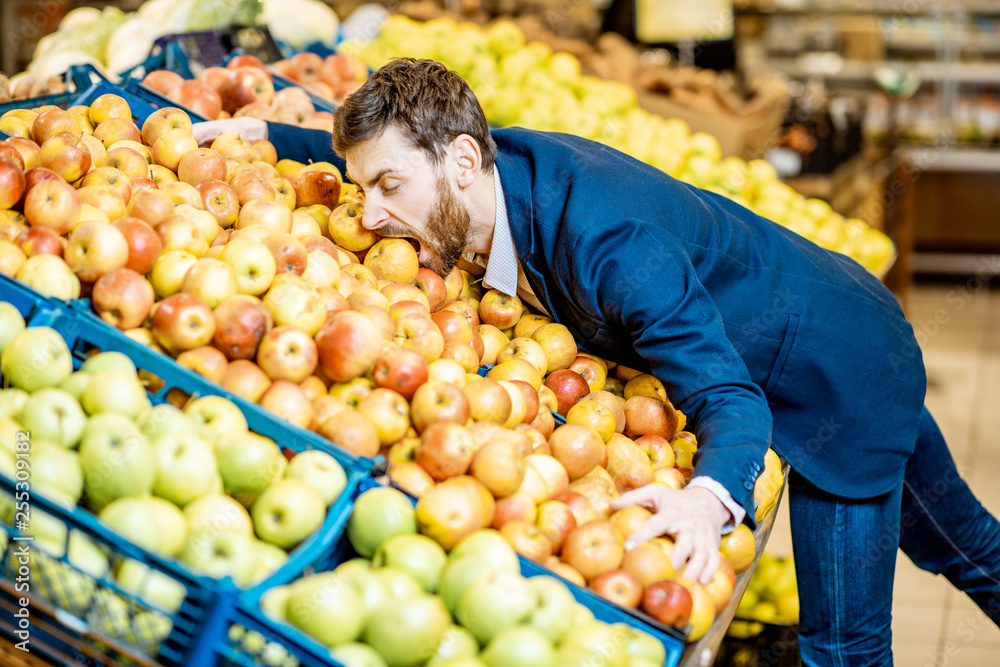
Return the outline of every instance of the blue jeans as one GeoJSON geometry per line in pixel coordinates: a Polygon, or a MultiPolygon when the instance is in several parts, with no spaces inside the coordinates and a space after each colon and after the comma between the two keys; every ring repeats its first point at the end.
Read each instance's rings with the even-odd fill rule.
{"type": "MultiPolygon", "coordinates": [[[[1000,626],[1000,524],[976,499],[959,474],[942,435],[929,412],[924,407],[915,451],[907,464],[903,480],[893,491],[875,498],[859,500],[844,499],[821,491],[793,471],[789,479],[789,506],[797,580],[801,606],[799,638],[803,665],[831,666],[892,665],[891,640],[892,592],[897,546],[920,568],[944,576],[977,603],[994,623],[1000,626]]],[[[864,465],[863,450],[858,453],[858,465],[864,465]]]]}

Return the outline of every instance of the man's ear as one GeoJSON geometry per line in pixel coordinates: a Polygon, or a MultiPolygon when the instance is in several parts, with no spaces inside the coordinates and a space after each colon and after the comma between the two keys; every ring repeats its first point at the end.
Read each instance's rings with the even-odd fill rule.
{"type": "Polygon", "coordinates": [[[468,134],[462,134],[454,139],[449,151],[449,157],[457,177],[457,183],[460,188],[465,188],[471,185],[479,174],[482,166],[482,154],[477,141],[468,134]]]}

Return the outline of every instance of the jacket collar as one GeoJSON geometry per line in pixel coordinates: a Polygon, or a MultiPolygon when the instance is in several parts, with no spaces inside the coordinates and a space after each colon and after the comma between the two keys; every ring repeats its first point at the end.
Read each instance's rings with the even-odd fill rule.
{"type": "Polygon", "coordinates": [[[549,294],[547,282],[535,266],[535,236],[533,232],[533,224],[532,183],[526,168],[516,156],[509,155],[498,150],[496,160],[499,171],[503,173],[503,192],[511,236],[524,273],[535,295],[554,319],[558,322],[558,315],[549,294]]]}

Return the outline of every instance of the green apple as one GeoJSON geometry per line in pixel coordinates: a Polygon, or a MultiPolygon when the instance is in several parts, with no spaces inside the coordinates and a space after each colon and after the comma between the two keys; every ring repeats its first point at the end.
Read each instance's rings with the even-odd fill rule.
{"type": "Polygon", "coordinates": [[[213,444],[218,444],[229,438],[244,434],[249,429],[246,420],[241,410],[231,401],[221,396],[205,396],[192,401],[185,409],[185,414],[197,424],[201,425],[213,440],[213,444]]]}
{"type": "Polygon", "coordinates": [[[421,585],[425,592],[432,593],[437,590],[447,558],[444,549],[431,538],[418,534],[403,534],[392,537],[381,544],[373,556],[373,567],[378,568],[384,566],[395,567],[409,572],[421,585]]]}
{"type": "Polygon", "coordinates": [[[285,477],[291,479],[300,479],[314,488],[320,495],[326,507],[331,506],[340,495],[346,486],[347,481],[346,474],[343,468],[331,454],[317,450],[309,450],[300,453],[293,457],[284,473],[285,477]]]}
{"type": "Polygon", "coordinates": [[[428,664],[431,665],[440,664],[447,660],[455,658],[471,658],[477,656],[479,652],[479,647],[475,638],[468,630],[452,623],[445,631],[442,636],[434,657],[428,664]]]}
{"type": "Polygon", "coordinates": [[[154,460],[152,446],[127,416],[113,412],[96,414],[87,423],[79,449],[80,463],[84,473],[85,488],[91,505],[98,510],[108,503],[118,498],[147,495],[151,492],[155,477],[154,460]]]}
{"type": "Polygon", "coordinates": [[[238,502],[230,496],[220,493],[203,496],[186,505],[183,510],[191,533],[199,533],[209,529],[217,531],[232,531],[240,533],[248,537],[254,537],[252,519],[248,511],[238,502]]]}
{"type": "MultiPolygon", "coordinates": [[[[65,522],[48,513],[36,508],[31,512],[29,528],[18,531],[23,535],[30,536],[34,539],[33,546],[55,557],[62,557],[66,552],[68,537],[68,530],[65,522]]],[[[72,507],[72,503],[57,492],[53,492],[47,495],[51,500],[64,504],[67,508],[72,507]]]]}
{"type": "Polygon", "coordinates": [[[258,494],[265,490],[274,478],[276,473],[286,465],[287,461],[273,440],[251,432],[246,431],[241,433],[231,433],[216,445],[216,453],[219,469],[226,490],[234,494],[258,494]]]}
{"type": "Polygon", "coordinates": [[[637,658],[645,659],[650,665],[663,665],[667,659],[664,644],[647,633],[623,624],[616,624],[627,639],[626,650],[630,667],[634,664],[637,658]]]}
{"type": "Polygon", "coordinates": [[[627,667],[626,640],[618,630],[609,625],[599,621],[593,621],[582,625],[571,627],[564,636],[561,647],[573,647],[603,656],[611,667],[627,667]]]}
{"type": "Polygon", "coordinates": [[[161,540],[156,522],[150,520],[149,514],[150,509],[144,497],[122,497],[113,501],[103,508],[98,515],[101,520],[116,531],[123,537],[147,549],[154,550],[161,550],[161,540]]]}
{"type": "Polygon", "coordinates": [[[51,441],[39,439],[33,440],[31,446],[31,484],[33,489],[44,494],[54,491],[71,500],[74,504],[78,503],[83,491],[83,474],[77,453],[51,441]]]}
{"type": "Polygon", "coordinates": [[[211,492],[219,475],[217,460],[211,444],[190,433],[173,433],[160,436],[152,444],[155,460],[156,473],[153,489],[154,494],[182,507],[194,500],[211,492]]]}
{"type": "Polygon", "coordinates": [[[407,496],[398,490],[386,487],[377,487],[364,492],[356,499],[353,513],[349,520],[347,533],[352,546],[359,555],[365,558],[371,558],[379,546],[388,539],[398,535],[415,534],[417,530],[414,505],[407,496]]]}
{"type": "Polygon", "coordinates": [[[495,636],[484,650],[482,656],[488,667],[556,667],[556,659],[555,650],[550,639],[537,629],[529,626],[511,626],[503,630],[495,636]]]}
{"type": "Polygon", "coordinates": [[[332,651],[332,655],[337,662],[345,667],[387,667],[387,663],[382,658],[374,649],[367,645],[357,642],[349,642],[340,645],[332,651]]]}
{"type": "Polygon", "coordinates": [[[444,633],[450,625],[450,616],[440,599],[432,595],[424,594],[385,606],[380,612],[370,619],[364,634],[364,641],[381,655],[389,667],[407,667],[414,664],[420,664],[433,657],[444,633]]]}
{"type": "Polygon", "coordinates": [[[552,643],[559,644],[570,626],[571,615],[576,602],[572,594],[565,584],[549,576],[537,576],[529,579],[529,584],[535,590],[538,600],[538,606],[532,615],[530,624],[547,636],[552,643]]]}
{"type": "Polygon", "coordinates": [[[182,583],[159,571],[149,567],[135,559],[126,559],[117,570],[116,580],[122,589],[137,596],[141,600],[171,614],[178,612],[186,596],[186,588],[182,583]]]}
{"type": "Polygon", "coordinates": [[[484,529],[470,535],[462,540],[454,547],[449,555],[449,560],[457,560],[467,556],[471,556],[490,563],[494,571],[508,571],[516,574],[520,572],[520,566],[516,552],[498,531],[490,529],[484,529]]]}
{"type": "Polygon", "coordinates": [[[58,385],[58,388],[72,395],[78,403],[81,399],[84,391],[89,383],[91,378],[90,374],[79,371],[75,371],[71,375],[58,385]]]}
{"type": "Polygon", "coordinates": [[[353,559],[335,568],[334,573],[346,579],[355,585],[362,599],[366,618],[370,618],[386,603],[391,601],[393,597],[386,583],[377,575],[377,571],[370,568],[368,562],[362,559],[353,559]]]}
{"type": "Polygon", "coordinates": [[[93,415],[108,412],[118,413],[135,420],[143,410],[149,407],[149,399],[145,389],[135,374],[121,371],[100,371],[91,373],[91,379],[81,396],[81,404],[88,414],[93,415]]]}
{"type": "Polygon", "coordinates": [[[36,438],[53,441],[65,448],[73,448],[79,443],[86,425],[87,417],[74,396],[61,389],[49,387],[37,391],[32,394],[19,415],[18,420],[31,434],[32,440],[36,438]]]}
{"type": "Polygon", "coordinates": [[[256,533],[260,539],[286,549],[294,548],[320,527],[325,516],[325,506],[318,492],[306,482],[296,479],[284,479],[268,486],[253,505],[251,512],[256,533]]]}
{"type": "Polygon", "coordinates": [[[123,353],[116,351],[101,352],[90,357],[82,364],[80,371],[89,374],[101,372],[123,372],[134,376],[138,373],[136,367],[129,357],[123,353]]]}
{"type": "Polygon", "coordinates": [[[184,513],[174,503],[156,496],[144,497],[150,515],[158,532],[160,540],[160,548],[163,552],[175,556],[180,554],[187,540],[189,532],[188,523],[184,513]]]}
{"type": "Polygon", "coordinates": [[[574,627],[587,624],[595,621],[596,620],[592,611],[581,603],[576,603],[571,612],[570,623],[570,627],[574,627]]]}
{"type": "Polygon", "coordinates": [[[287,552],[277,546],[258,540],[253,543],[255,555],[255,568],[252,577],[252,583],[256,584],[264,580],[284,564],[288,557],[287,552]]]}
{"type": "Polygon", "coordinates": [[[523,576],[506,572],[495,572],[474,581],[463,594],[456,608],[455,618],[478,639],[481,645],[487,645],[500,631],[528,620],[537,608],[537,593],[523,576]]]}
{"type": "Polygon", "coordinates": [[[410,573],[398,568],[390,567],[383,567],[374,570],[375,574],[387,589],[392,599],[397,600],[403,600],[420,594],[424,591],[421,585],[410,573]]]}
{"type": "Polygon", "coordinates": [[[259,605],[262,611],[269,616],[275,619],[284,620],[288,600],[292,591],[292,587],[288,585],[282,585],[269,589],[262,595],[259,605]]]}
{"type": "Polygon", "coordinates": [[[192,533],[189,538],[181,555],[182,560],[208,576],[216,578],[230,577],[237,586],[246,586],[251,583],[256,565],[256,554],[253,544],[253,539],[234,531],[219,532],[208,530],[198,533],[192,533]]]}
{"type": "Polygon", "coordinates": [[[518,26],[509,20],[498,20],[486,32],[487,39],[489,47],[498,55],[502,55],[514,52],[520,49],[524,46],[525,42],[524,34],[518,26]]]}
{"type": "Polygon", "coordinates": [[[12,418],[4,417],[0,417],[0,453],[8,454],[14,461],[15,450],[18,434],[25,431],[24,427],[12,418]]]}
{"type": "Polygon", "coordinates": [[[0,302],[0,355],[14,337],[26,328],[26,323],[20,312],[14,305],[7,302],[0,302]]]}
{"type": "Polygon", "coordinates": [[[162,613],[151,610],[143,610],[135,614],[131,624],[131,632],[137,647],[146,654],[154,656],[158,654],[161,642],[169,635],[173,628],[171,620],[162,613]]]}
{"type": "Polygon", "coordinates": [[[46,387],[56,387],[73,372],[72,358],[69,348],[60,334],[48,327],[32,327],[15,334],[0,355],[0,372],[11,385],[30,393],[46,387]]]}
{"type": "Polygon", "coordinates": [[[285,615],[287,621],[326,646],[333,647],[358,640],[364,628],[365,616],[358,612],[363,603],[356,587],[348,580],[329,572],[305,577],[291,584],[291,590],[286,604],[285,615]]]}
{"type": "Polygon", "coordinates": [[[194,422],[190,419],[178,408],[168,403],[153,406],[143,411],[136,420],[136,424],[142,433],[152,442],[162,435],[170,433],[193,433],[197,430],[194,422]]]}
{"type": "Polygon", "coordinates": [[[477,579],[497,571],[489,561],[470,556],[449,560],[442,573],[437,592],[449,610],[454,613],[463,593],[477,579]]]}
{"type": "Polygon", "coordinates": [[[0,418],[17,419],[27,402],[30,395],[24,390],[12,387],[7,389],[0,389],[0,418]]]}

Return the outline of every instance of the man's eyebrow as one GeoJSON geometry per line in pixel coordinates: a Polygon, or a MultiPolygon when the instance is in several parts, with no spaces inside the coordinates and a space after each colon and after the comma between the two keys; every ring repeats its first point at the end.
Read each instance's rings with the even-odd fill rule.
{"type": "MultiPolygon", "coordinates": [[[[397,170],[394,168],[387,167],[380,170],[372,181],[372,183],[377,183],[387,174],[397,170]]],[[[356,179],[352,177],[350,173],[345,170],[345,173],[348,179],[363,189],[364,189],[366,184],[360,182],[356,179]]]]}

